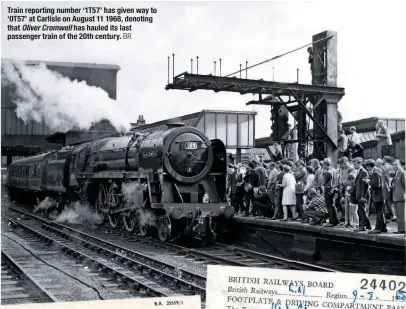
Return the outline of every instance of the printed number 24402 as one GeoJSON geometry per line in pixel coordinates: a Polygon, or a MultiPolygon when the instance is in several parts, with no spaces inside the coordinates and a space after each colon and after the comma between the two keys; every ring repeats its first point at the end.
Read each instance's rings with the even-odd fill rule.
{"type": "Polygon", "coordinates": [[[391,290],[405,291],[406,286],[405,282],[397,282],[393,280],[387,282],[386,280],[381,280],[381,281],[378,286],[377,279],[373,279],[369,282],[367,278],[361,279],[361,289],[367,289],[371,288],[375,290],[380,289],[384,290],[388,288],[391,290]]]}

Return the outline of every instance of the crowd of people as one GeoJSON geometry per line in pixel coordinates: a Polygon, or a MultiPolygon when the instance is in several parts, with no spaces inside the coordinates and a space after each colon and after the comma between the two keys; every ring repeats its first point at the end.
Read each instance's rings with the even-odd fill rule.
{"type": "Polygon", "coordinates": [[[251,216],[262,218],[270,218],[271,220],[292,221],[300,220],[303,224],[320,225],[327,227],[333,227],[340,225],[355,232],[368,231],[368,233],[376,234],[388,232],[387,225],[390,221],[397,222],[397,229],[394,234],[405,234],[405,172],[399,160],[387,156],[382,159],[372,159],[364,160],[360,157],[349,158],[343,155],[338,161],[338,168],[333,168],[330,158],[326,158],[321,161],[313,158],[308,166],[301,159],[295,162],[291,159],[284,159],[277,162],[263,163],[252,160],[247,166],[228,164],[227,188],[230,204],[234,207],[236,215],[251,216]],[[372,208],[376,216],[375,226],[371,227],[370,218],[372,208]]]}

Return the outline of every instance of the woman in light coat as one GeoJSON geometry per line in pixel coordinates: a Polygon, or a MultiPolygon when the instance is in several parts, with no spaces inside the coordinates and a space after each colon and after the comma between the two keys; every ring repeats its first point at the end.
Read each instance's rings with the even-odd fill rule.
{"type": "Polygon", "coordinates": [[[290,208],[293,217],[292,220],[297,220],[298,214],[297,216],[296,209],[296,198],[295,191],[296,181],[294,176],[292,173],[290,166],[286,165],[284,167],[285,176],[284,174],[282,181],[282,184],[277,185],[283,188],[283,194],[282,201],[284,218],[280,221],[287,221],[288,217],[288,207],[290,208]]]}

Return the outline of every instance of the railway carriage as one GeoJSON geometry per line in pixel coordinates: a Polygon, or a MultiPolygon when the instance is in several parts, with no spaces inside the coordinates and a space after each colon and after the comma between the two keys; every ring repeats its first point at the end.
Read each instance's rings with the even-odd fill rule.
{"type": "Polygon", "coordinates": [[[75,200],[90,204],[114,229],[121,224],[129,231],[137,231],[145,236],[155,234],[164,242],[184,236],[211,238],[222,231],[227,221],[233,217],[234,209],[225,203],[226,169],[226,150],[224,144],[219,140],[210,141],[204,133],[197,129],[179,124],[172,124],[165,130],[146,134],[139,132],[130,132],[124,136],[104,138],[72,147],[64,147],[62,150],[16,161],[12,163],[9,170],[8,185],[14,197],[21,190],[38,198],[47,196],[58,197],[60,205],[75,200]],[[35,171],[36,188],[12,171],[27,168],[35,171]],[[210,197],[211,203],[203,203],[203,197],[206,193],[210,197]]]}

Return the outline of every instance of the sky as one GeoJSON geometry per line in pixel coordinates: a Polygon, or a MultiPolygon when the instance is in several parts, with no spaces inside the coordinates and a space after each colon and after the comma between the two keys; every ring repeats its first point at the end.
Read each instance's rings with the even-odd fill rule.
{"type": "MultiPolygon", "coordinates": [[[[238,70],[240,63],[251,65],[311,42],[313,35],[326,30],[336,31],[338,36],[338,86],[345,88],[346,94],[339,104],[339,110],[343,113],[344,122],[369,117],[405,117],[403,92],[405,76],[405,50],[401,22],[403,18],[401,1],[269,1],[265,2],[68,2],[2,2],[2,28],[1,49],[2,57],[23,60],[34,60],[115,64],[120,66],[117,84],[117,106],[134,121],[142,114],[148,123],[199,111],[203,109],[236,110],[256,111],[256,138],[270,135],[270,108],[265,106],[246,106],[245,103],[253,99],[253,95],[242,95],[234,93],[216,93],[201,90],[190,93],[178,90],[164,90],[167,83],[167,57],[175,53],[175,75],[190,70],[190,59],[199,56],[199,74],[213,74],[214,61],[222,57],[222,75],[238,70]],[[8,41],[5,35],[7,6],[17,6],[22,7],[79,7],[94,5],[109,7],[132,7],[136,8],[153,7],[157,9],[153,23],[133,23],[132,39],[116,41],[90,40],[64,40],[8,41]]],[[[248,71],[248,78],[272,80],[274,71],[275,82],[296,82],[296,69],[299,69],[299,83],[311,84],[311,79],[306,48],[248,71]]]]}

